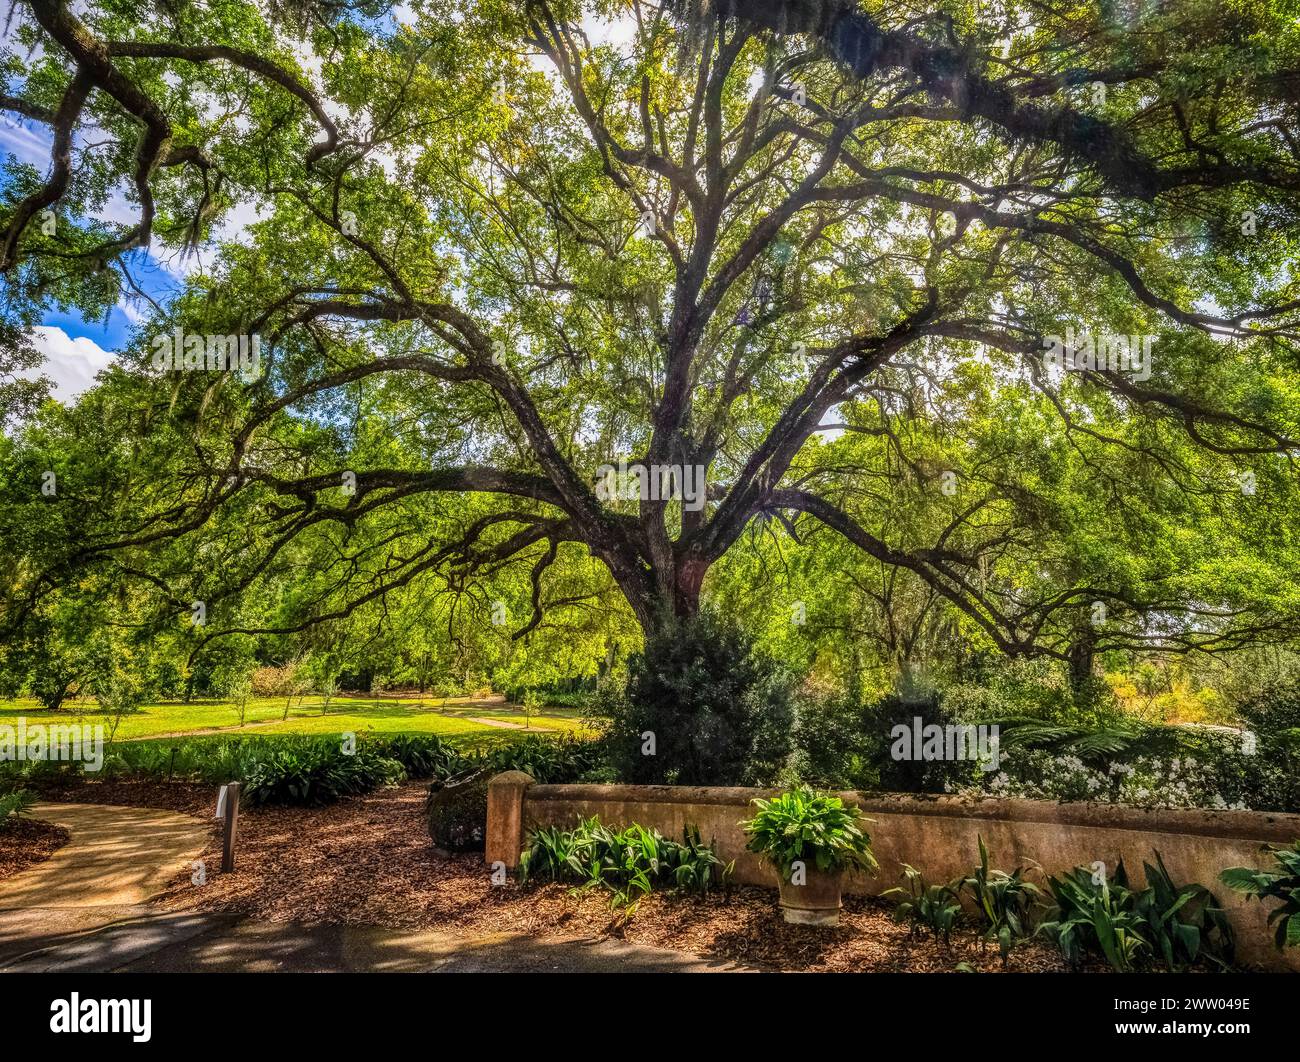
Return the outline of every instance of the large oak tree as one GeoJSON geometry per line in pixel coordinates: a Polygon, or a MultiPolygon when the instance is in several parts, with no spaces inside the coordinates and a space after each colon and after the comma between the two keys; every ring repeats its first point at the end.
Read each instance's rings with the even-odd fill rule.
{"type": "MultiPolygon", "coordinates": [[[[1300,306],[1293,263],[1300,197],[1300,65],[1296,24],[1265,2],[858,4],[804,0],[712,3],[426,2],[415,25],[397,25],[376,5],[129,4],[97,2],[79,17],[61,0],[17,3],[1,108],[52,133],[50,170],[13,169],[0,222],[8,325],[31,323],[53,301],[102,310],[122,292],[144,296],[144,253],[182,264],[234,214],[257,220],[189,276],[186,291],[141,326],[124,405],[104,412],[133,448],[105,496],[66,498],[98,515],[14,574],[9,610],[19,615],[89,562],[116,563],[175,602],[231,600],[309,540],[323,585],[303,624],[350,612],[434,572],[463,579],[523,559],[533,581],[531,630],[547,602],[546,573],[574,543],[600,561],[647,632],[697,611],[706,576],[758,520],[823,527],[886,568],[908,575],[1004,652],[1088,655],[1096,639],[1076,635],[1099,600],[1126,618],[1130,644],[1230,647],[1294,623],[1294,612],[1254,598],[1251,585],[1158,587],[1081,560],[1032,572],[1034,506],[1043,478],[1008,445],[993,477],[899,425],[946,409],[953,438],[973,409],[952,386],[1015,387],[1088,446],[1088,462],[1146,470],[1128,489],[1158,508],[1164,490],[1236,492],[1238,473],[1294,499],[1300,306]],[[260,378],[151,370],[151,341],[179,326],[192,334],[260,334],[265,358],[260,378]],[[1155,337],[1150,379],[1103,366],[1064,374],[1043,364],[1044,340],[1070,328],[1155,337]],[[601,465],[616,461],[706,470],[707,504],[604,498],[597,490],[601,465]],[[869,436],[937,506],[925,519],[892,519],[891,489],[862,489],[875,466],[849,443],[869,436]],[[127,226],[93,221],[94,210],[121,185],[136,214],[127,226]],[[1207,454],[1219,483],[1204,484],[1193,450],[1207,454]],[[830,423],[850,441],[826,443],[830,423]]],[[[1032,441],[1032,423],[1007,424],[1007,440],[1032,441]]]]}

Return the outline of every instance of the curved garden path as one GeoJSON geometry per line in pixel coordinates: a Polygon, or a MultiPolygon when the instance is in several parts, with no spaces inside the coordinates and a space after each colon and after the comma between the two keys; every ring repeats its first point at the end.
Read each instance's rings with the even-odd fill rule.
{"type": "Polygon", "coordinates": [[[70,841],[46,861],[0,883],[0,968],[22,954],[54,945],[75,936],[142,913],[141,905],[161,891],[165,883],[202,854],[210,838],[210,825],[197,818],[166,810],[102,805],[40,803],[31,808],[31,817],[55,823],[69,830],[70,841]]]}

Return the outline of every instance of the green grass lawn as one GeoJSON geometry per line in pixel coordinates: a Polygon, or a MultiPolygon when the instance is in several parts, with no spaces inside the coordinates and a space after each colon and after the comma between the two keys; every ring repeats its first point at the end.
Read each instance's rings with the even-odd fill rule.
{"type": "MultiPolygon", "coordinates": [[[[296,699],[285,720],[284,698],[256,699],[249,702],[241,728],[237,709],[221,701],[171,702],[151,704],[121,718],[114,739],[120,741],[146,740],[177,734],[200,734],[219,729],[225,734],[271,735],[276,734],[431,734],[458,739],[520,734],[525,731],[479,723],[478,718],[522,725],[527,721],[517,706],[498,702],[468,702],[460,699],[414,698],[334,697],[328,714],[322,714],[321,698],[307,697],[300,704],[296,699]]],[[[106,740],[113,722],[93,701],[71,703],[56,712],[47,711],[31,698],[0,702],[0,725],[15,725],[21,716],[30,725],[44,723],[104,725],[106,740]]],[[[553,708],[531,718],[530,731],[544,733],[581,731],[579,713],[571,709],[553,708]]]]}

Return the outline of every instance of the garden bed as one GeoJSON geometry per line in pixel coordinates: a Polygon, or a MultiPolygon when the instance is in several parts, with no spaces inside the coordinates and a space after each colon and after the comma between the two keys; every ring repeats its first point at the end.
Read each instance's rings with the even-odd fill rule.
{"type": "MultiPolygon", "coordinates": [[[[926,938],[910,938],[907,929],[890,920],[890,905],[877,899],[848,897],[840,926],[829,930],[787,925],[781,919],[774,890],[740,885],[728,896],[699,900],[652,894],[626,924],[612,912],[604,894],[574,896],[566,886],[492,886],[481,854],[444,855],[430,845],[423,817],[424,785],[409,785],[320,809],[262,808],[241,816],[237,872],[231,875],[210,874],[204,886],[193,886],[189,872],[178,876],[156,905],[165,910],[237,913],[269,921],[322,922],[420,929],[452,929],[467,933],[519,932],[534,935],[611,935],[633,942],[782,970],[953,971],[961,962],[976,970],[997,971],[1001,966],[995,948],[983,948],[973,930],[961,929],[947,946],[926,938]]],[[[1013,971],[1065,970],[1065,965],[1053,947],[1036,941],[1015,949],[1007,968],[1013,971]]],[[[216,835],[205,857],[210,868],[218,864],[216,835]]],[[[134,792],[118,791],[119,799],[150,796],[142,786],[134,792]]]]}
{"type": "MultiPolygon", "coordinates": [[[[1001,969],[997,948],[985,946],[973,922],[963,917],[948,944],[932,939],[923,928],[915,937],[893,920],[894,904],[857,887],[846,898],[840,926],[831,929],[787,925],[781,918],[775,890],[764,877],[747,876],[731,840],[711,832],[723,861],[735,857],[735,877],[727,894],[700,900],[657,887],[628,921],[610,908],[608,892],[574,893],[568,885],[492,885],[483,853],[447,854],[430,842],[425,810],[426,782],[413,782],[347,798],[326,807],[244,806],[240,819],[237,873],[220,875],[219,827],[214,817],[215,785],[142,779],[71,780],[57,777],[41,787],[44,799],[163,808],[196,816],[209,824],[205,883],[194,885],[190,868],[176,875],[156,904],[161,910],[235,914],[268,921],[451,931],[470,936],[515,932],[535,936],[614,936],[636,944],[672,948],[710,958],[784,970],[844,970],[918,972],[1001,969]]],[[[1068,967],[1055,945],[1040,937],[1018,944],[1006,968],[1011,971],[1063,971],[1068,967]]],[[[659,821],[649,808],[601,808],[601,821],[656,823],[669,836],[680,834],[680,826],[659,821]]],[[[880,853],[896,863],[885,824],[898,809],[880,804],[881,798],[870,806],[880,853]]],[[[739,790],[690,790],[723,799],[726,824],[740,818],[745,807],[739,790]]],[[[569,793],[595,788],[617,797],[623,786],[534,785],[530,794],[569,793]]],[[[970,869],[965,863],[938,866],[935,856],[922,864],[942,883],[970,869]]],[[[981,833],[1020,819],[1003,808],[980,825],[981,833]]],[[[1270,965],[1239,946],[1237,961],[1242,969],[1270,965]]],[[[883,888],[900,882],[883,868],[877,877],[857,882],[883,888]]],[[[996,851],[1020,851],[1025,845],[1002,837],[996,851]]],[[[1106,966],[1085,956],[1085,970],[1105,970],[1106,966]]],[[[1144,853],[1155,835],[1139,828],[1144,853]]],[[[691,822],[702,817],[701,808],[692,806],[691,822]]],[[[1119,815],[1097,807],[1089,815],[1119,815]]],[[[943,809],[926,805],[933,819],[943,809]]],[[[1219,818],[1249,814],[1218,812],[1219,818]]]]}
{"type": "Polygon", "coordinates": [[[69,832],[63,827],[36,819],[24,818],[13,818],[0,829],[0,882],[45,861],[66,844],[70,838],[69,832]]]}

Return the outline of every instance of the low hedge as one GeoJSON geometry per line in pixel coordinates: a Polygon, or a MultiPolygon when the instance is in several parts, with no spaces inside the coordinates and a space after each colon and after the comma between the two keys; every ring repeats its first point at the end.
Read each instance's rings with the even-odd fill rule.
{"type": "MultiPolygon", "coordinates": [[[[542,782],[593,780],[598,776],[602,753],[598,744],[567,736],[559,740],[535,736],[465,753],[435,735],[405,734],[388,737],[360,738],[346,745],[338,736],[279,735],[232,737],[196,737],[171,741],[148,741],[114,744],[106,753],[101,771],[86,777],[107,780],[179,781],[215,785],[231,781],[243,783],[243,799],[253,806],[264,804],[322,805],[404,781],[430,779],[437,783],[456,776],[524,769],[542,782]]],[[[0,791],[23,786],[39,788],[82,775],[79,763],[33,761],[0,763],[0,791]]]]}

